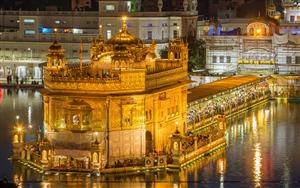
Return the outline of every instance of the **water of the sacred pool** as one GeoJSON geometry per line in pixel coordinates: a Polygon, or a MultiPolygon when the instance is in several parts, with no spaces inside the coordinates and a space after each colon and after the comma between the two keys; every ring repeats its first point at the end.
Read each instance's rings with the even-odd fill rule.
{"type": "MultiPolygon", "coordinates": [[[[12,153],[11,134],[12,127],[16,120],[16,115],[25,126],[32,125],[32,129],[43,126],[43,97],[38,91],[9,89],[0,89],[0,179],[6,178],[10,181],[14,181],[20,183],[21,187],[43,187],[47,188],[68,187],[90,187],[94,188],[117,187],[157,187],[170,187],[174,188],[185,187],[294,187],[300,186],[300,119],[300,100],[286,101],[271,101],[260,105],[246,112],[242,113],[227,120],[227,130],[226,137],[228,146],[224,149],[179,171],[171,172],[160,171],[153,173],[148,172],[134,175],[109,175],[91,176],[76,174],[72,174],[54,173],[50,174],[40,173],[35,170],[11,161],[9,159],[12,153]]],[[[34,131],[27,131],[25,138],[27,142],[33,140],[35,136],[34,131]]]]}

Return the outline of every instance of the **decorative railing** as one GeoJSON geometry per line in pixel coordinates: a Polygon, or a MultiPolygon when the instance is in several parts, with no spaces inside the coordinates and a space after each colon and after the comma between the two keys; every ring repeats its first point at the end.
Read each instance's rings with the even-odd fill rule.
{"type": "Polygon", "coordinates": [[[79,82],[90,82],[88,83],[95,82],[100,83],[115,82],[119,82],[120,80],[119,74],[115,74],[96,76],[91,76],[87,74],[81,75],[79,74],[71,76],[55,74],[49,74],[45,73],[45,80],[53,82],[79,82]]]}
{"type": "Polygon", "coordinates": [[[175,69],[182,67],[182,63],[178,60],[172,60],[174,61],[168,60],[160,60],[156,61],[156,67],[154,68],[147,68],[147,74],[149,75],[161,72],[170,70],[175,69]]]}

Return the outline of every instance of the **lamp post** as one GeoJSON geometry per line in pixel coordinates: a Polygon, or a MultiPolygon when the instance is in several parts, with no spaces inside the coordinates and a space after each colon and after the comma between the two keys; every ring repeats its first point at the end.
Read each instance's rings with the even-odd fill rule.
{"type": "Polygon", "coordinates": [[[30,51],[30,61],[32,61],[32,50],[33,49],[29,48],[26,50],[30,51]]]}
{"type": "MultiPolygon", "coordinates": [[[[31,69],[29,65],[28,68],[27,66],[28,70],[26,70],[25,75],[26,73],[26,77],[27,79],[31,77],[34,71],[32,67],[31,69]]],[[[28,60],[32,63],[33,50],[29,47],[27,50],[30,51],[30,60],[28,60]]]]}
{"type": "Polygon", "coordinates": [[[17,115],[16,118],[16,124],[19,124],[19,115],[17,115]]]}
{"type": "Polygon", "coordinates": [[[177,35],[176,38],[180,38],[180,27],[178,26],[176,27],[177,31],[177,35]]]}

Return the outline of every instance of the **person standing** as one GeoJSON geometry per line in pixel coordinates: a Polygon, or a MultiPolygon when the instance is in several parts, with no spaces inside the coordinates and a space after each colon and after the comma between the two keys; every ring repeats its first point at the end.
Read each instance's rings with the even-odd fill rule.
{"type": "Polygon", "coordinates": [[[19,78],[16,74],[15,81],[16,79],[16,83],[18,86],[19,78]]]}

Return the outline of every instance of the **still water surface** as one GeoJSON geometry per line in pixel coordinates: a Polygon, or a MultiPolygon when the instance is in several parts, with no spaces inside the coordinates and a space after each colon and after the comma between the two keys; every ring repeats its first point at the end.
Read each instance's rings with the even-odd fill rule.
{"type": "MultiPolygon", "coordinates": [[[[1,89],[0,95],[0,178],[7,178],[12,181],[19,181],[22,187],[47,187],[51,188],[70,187],[112,188],[117,187],[147,187],[152,188],[169,187],[173,188],[186,187],[288,187],[300,187],[300,101],[273,101],[260,105],[253,109],[243,113],[228,120],[227,135],[227,148],[206,159],[202,160],[179,172],[161,172],[132,175],[123,175],[92,177],[77,175],[50,174],[52,175],[40,174],[33,170],[11,162],[9,159],[12,150],[10,133],[16,116],[20,116],[19,120],[27,126],[30,124],[34,127],[42,126],[43,116],[43,111],[42,98],[41,94],[35,91],[26,90],[7,90],[1,89]]],[[[33,132],[28,127],[27,141],[32,140],[34,136],[33,132]]]]}

